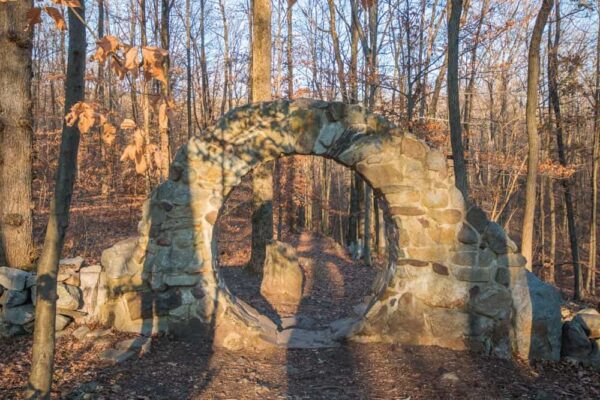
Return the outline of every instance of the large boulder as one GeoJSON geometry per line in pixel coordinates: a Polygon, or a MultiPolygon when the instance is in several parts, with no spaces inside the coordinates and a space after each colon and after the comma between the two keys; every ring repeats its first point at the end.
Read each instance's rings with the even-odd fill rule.
{"type": "Polygon", "coordinates": [[[29,298],[29,290],[5,290],[0,296],[0,305],[6,307],[13,307],[21,305],[27,302],[29,298]]]}
{"type": "Polygon", "coordinates": [[[101,263],[104,268],[109,279],[118,279],[127,276],[133,275],[134,271],[130,271],[127,261],[132,254],[137,244],[138,240],[135,236],[130,238],[126,239],[119,242],[102,252],[101,263]]]}
{"type": "Polygon", "coordinates": [[[58,297],[57,302],[57,307],[67,310],[75,310],[79,309],[82,305],[82,295],[81,291],[79,287],[69,285],[62,283],[57,283],[57,293],[58,297]]]}
{"type": "Polygon", "coordinates": [[[34,320],[35,316],[35,312],[33,304],[26,304],[20,306],[9,308],[5,308],[3,313],[4,315],[4,320],[8,323],[15,325],[24,325],[34,320]]]}
{"type": "Polygon", "coordinates": [[[6,267],[0,267],[0,285],[6,289],[13,290],[23,290],[26,286],[28,279],[30,275],[28,272],[22,270],[6,267]]]}
{"type": "Polygon", "coordinates": [[[514,349],[522,358],[533,360],[545,359],[556,360],[560,359],[561,349],[562,324],[560,308],[562,301],[560,294],[557,289],[543,282],[532,273],[522,268],[511,267],[511,285],[513,304],[513,336],[515,340],[514,349]]]}
{"type": "Polygon", "coordinates": [[[574,319],[575,323],[576,321],[582,327],[590,339],[600,339],[600,314],[596,314],[588,312],[579,312],[574,319]]]}
{"type": "Polygon", "coordinates": [[[270,301],[281,302],[295,303],[299,302],[302,296],[303,280],[303,272],[299,265],[297,255],[295,249],[288,244],[276,241],[272,241],[267,245],[266,252],[266,257],[263,269],[263,277],[260,290],[262,295],[270,301]]]}
{"type": "Polygon", "coordinates": [[[579,358],[584,358],[590,355],[593,349],[592,343],[588,337],[583,327],[576,321],[568,321],[563,325],[562,348],[562,355],[579,358]]]}

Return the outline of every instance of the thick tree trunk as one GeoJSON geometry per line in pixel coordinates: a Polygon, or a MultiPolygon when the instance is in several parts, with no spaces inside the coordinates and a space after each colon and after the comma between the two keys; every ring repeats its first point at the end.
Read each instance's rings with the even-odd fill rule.
{"type": "MultiPolygon", "coordinates": [[[[252,240],[251,259],[249,265],[250,270],[261,275],[265,256],[266,243],[273,238],[273,167],[271,162],[257,166],[253,173],[253,201],[252,224],[252,240]]],[[[252,53],[251,80],[252,102],[271,101],[271,0],[253,0],[252,7],[252,53]]]]}
{"type": "Polygon", "coordinates": [[[468,190],[467,170],[464,156],[463,143],[461,127],[459,84],[459,72],[458,68],[459,58],[459,29],[460,25],[463,0],[451,0],[451,10],[448,25],[448,59],[447,74],[448,108],[452,153],[456,187],[461,191],[465,199],[469,199],[468,190]]]}
{"type": "Polygon", "coordinates": [[[32,1],[21,0],[0,4],[0,87],[2,91],[0,98],[0,264],[18,268],[31,268],[34,254],[32,234],[32,147],[33,125],[31,88],[32,70],[32,32],[22,30],[27,23],[26,13],[32,6],[32,1]]]}
{"type": "MultiPolygon", "coordinates": [[[[29,382],[29,397],[34,398],[50,398],[55,346],[56,288],[58,264],[64,241],[65,234],[69,223],[69,211],[77,167],[77,161],[80,133],[76,125],[69,128],[63,121],[63,126],[54,198],[50,207],[50,216],[46,232],[43,250],[38,267],[37,276],[37,295],[31,371],[29,382]]],[[[74,104],[84,100],[86,51],[86,33],[84,24],[78,17],[85,18],[84,0],[80,0],[81,8],[74,9],[80,17],[75,15],[74,10],[68,10],[69,29],[69,47],[65,91],[65,115],[74,104]]]]}
{"type": "Polygon", "coordinates": [[[529,47],[528,62],[527,89],[526,118],[526,123],[528,138],[528,167],[526,189],[526,201],[523,222],[521,249],[523,255],[527,260],[526,268],[531,271],[533,262],[533,236],[536,200],[537,180],[539,159],[540,141],[537,130],[537,121],[536,110],[538,106],[538,85],[540,70],[540,46],[543,33],[547,20],[553,4],[553,0],[544,0],[541,8],[537,16],[529,47]]]}

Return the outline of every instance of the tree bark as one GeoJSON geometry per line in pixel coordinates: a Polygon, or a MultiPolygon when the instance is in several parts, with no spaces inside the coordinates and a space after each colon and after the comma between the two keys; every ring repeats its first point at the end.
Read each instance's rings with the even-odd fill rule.
{"type": "MultiPolygon", "coordinates": [[[[555,7],[556,19],[556,26],[554,42],[548,52],[549,59],[548,66],[549,95],[553,110],[555,119],[555,132],[557,143],[557,151],[560,164],[564,167],[568,166],[565,153],[565,147],[563,137],[563,123],[561,111],[560,98],[558,90],[558,47],[560,40],[560,4],[558,0],[555,7]]],[[[561,179],[565,198],[566,217],[574,274],[574,296],[575,300],[580,300],[584,297],[582,269],[580,263],[574,208],[571,190],[571,178],[561,179]]]]}
{"type": "MultiPolygon", "coordinates": [[[[161,181],[165,181],[168,177],[171,158],[170,121],[166,115],[165,120],[159,128],[160,141],[161,161],[160,169],[161,175],[161,181]]],[[[162,0],[161,5],[160,37],[161,41],[161,47],[168,52],[170,49],[170,13],[172,4],[171,0],[162,0]]],[[[170,98],[171,90],[170,85],[169,68],[170,60],[168,55],[165,60],[166,66],[165,64],[167,82],[162,84],[162,93],[165,101],[170,98]]]]}
{"type": "Polygon", "coordinates": [[[23,27],[27,25],[26,13],[32,6],[33,1],[22,0],[0,4],[0,87],[2,91],[0,98],[0,265],[7,265],[11,267],[28,269],[32,267],[34,252],[32,226],[32,149],[33,123],[31,87],[32,73],[32,30],[24,31],[23,27]]]}
{"type": "Polygon", "coordinates": [[[459,85],[459,73],[458,69],[459,55],[459,32],[463,0],[451,0],[451,9],[448,24],[448,60],[447,73],[448,109],[450,128],[451,143],[456,187],[461,191],[465,199],[469,199],[466,163],[465,162],[461,127],[459,85]]]}
{"type": "Polygon", "coordinates": [[[523,255],[527,260],[526,268],[531,272],[533,261],[533,236],[536,200],[537,180],[539,159],[540,143],[537,128],[537,122],[536,111],[538,104],[538,84],[540,72],[540,46],[543,33],[548,17],[553,5],[553,0],[543,0],[542,6],[537,16],[529,47],[528,62],[527,89],[526,116],[526,125],[528,137],[528,165],[526,187],[526,201],[523,222],[521,247],[521,251],[523,255]]]}
{"type": "Polygon", "coordinates": [[[598,207],[598,182],[600,179],[600,9],[598,9],[598,26],[596,50],[595,92],[594,117],[593,159],[592,160],[592,179],[591,183],[592,189],[592,213],[590,223],[590,235],[589,250],[590,254],[589,259],[586,286],[589,293],[595,294],[596,288],[595,280],[596,276],[597,258],[597,237],[598,207]]]}
{"type": "Polygon", "coordinates": [[[293,98],[294,90],[294,82],[293,75],[294,77],[293,58],[293,53],[292,49],[293,41],[293,10],[292,8],[296,0],[288,0],[288,5],[286,18],[287,26],[287,42],[286,46],[287,68],[288,98],[291,99],[293,98]]]}
{"type": "MultiPolygon", "coordinates": [[[[254,169],[253,174],[252,246],[249,269],[256,274],[262,274],[267,242],[273,238],[273,168],[272,163],[265,163],[254,169]]],[[[252,7],[252,50],[251,83],[252,102],[271,101],[271,0],[253,0],[252,7]]]]}
{"type": "MultiPolygon", "coordinates": [[[[64,241],[65,234],[69,223],[69,211],[77,167],[77,157],[80,133],[76,125],[69,128],[63,121],[63,126],[55,190],[55,194],[50,207],[50,216],[46,232],[43,250],[38,267],[37,276],[37,295],[31,371],[29,381],[28,394],[30,398],[40,398],[45,399],[50,397],[55,347],[56,288],[57,280],[58,264],[64,241]]],[[[85,0],[80,0],[81,8],[68,10],[69,30],[69,43],[68,60],[65,87],[65,115],[74,104],[84,100],[86,51],[87,44],[85,26],[79,18],[85,18],[85,0]]]]}

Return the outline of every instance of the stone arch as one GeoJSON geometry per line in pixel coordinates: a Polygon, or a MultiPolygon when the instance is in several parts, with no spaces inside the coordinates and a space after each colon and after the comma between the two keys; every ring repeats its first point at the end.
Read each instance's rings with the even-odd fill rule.
{"type": "Polygon", "coordinates": [[[387,203],[386,226],[389,254],[388,264],[373,284],[371,298],[360,318],[333,322],[329,330],[331,340],[383,341],[477,350],[507,358],[514,352],[533,358],[557,358],[560,350],[560,318],[555,292],[533,279],[524,269],[525,261],[500,226],[490,221],[479,208],[467,205],[455,186],[444,156],[401,128],[357,105],[309,100],[282,101],[244,105],[229,112],[200,137],[195,137],[179,150],[171,167],[169,179],[157,188],[145,204],[139,228],[140,238],[130,242],[120,261],[107,261],[106,270],[118,270],[108,282],[112,299],[102,315],[118,329],[136,331],[175,329],[193,320],[212,325],[215,344],[232,349],[259,348],[288,344],[273,322],[230,293],[218,272],[213,227],[226,196],[252,168],[261,163],[286,155],[302,154],[328,157],[360,173],[387,203]],[[538,312],[534,300],[535,296],[549,305],[542,313],[538,312]]]}

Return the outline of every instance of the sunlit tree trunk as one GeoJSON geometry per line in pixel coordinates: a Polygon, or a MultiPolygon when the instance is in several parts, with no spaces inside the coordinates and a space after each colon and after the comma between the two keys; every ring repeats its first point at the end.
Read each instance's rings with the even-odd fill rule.
{"type": "Polygon", "coordinates": [[[32,214],[32,147],[33,125],[31,88],[32,74],[32,32],[23,29],[27,24],[26,12],[32,7],[32,1],[20,0],[19,1],[0,4],[0,87],[2,91],[0,98],[0,265],[6,265],[17,268],[31,268],[33,259],[32,214]]]}
{"type": "Polygon", "coordinates": [[[459,31],[463,0],[451,0],[451,9],[448,24],[448,58],[447,75],[448,109],[450,128],[451,143],[456,186],[462,193],[466,200],[469,198],[467,171],[464,155],[460,113],[459,78],[459,72],[458,68],[459,60],[459,31]]]}
{"type": "Polygon", "coordinates": [[[533,236],[536,201],[537,180],[539,159],[540,141],[537,130],[537,123],[536,110],[538,106],[538,84],[540,72],[540,48],[543,32],[550,12],[553,4],[553,0],[544,0],[541,8],[536,19],[529,47],[527,83],[526,124],[528,139],[528,162],[526,190],[526,201],[523,222],[521,248],[522,254],[527,260],[527,269],[531,271],[533,263],[533,236]]]}
{"type": "MultiPolygon", "coordinates": [[[[58,265],[66,231],[69,224],[69,211],[77,167],[77,161],[80,133],[76,125],[69,128],[63,121],[63,126],[54,197],[51,203],[44,245],[37,272],[37,294],[32,359],[32,367],[29,380],[29,398],[50,398],[55,346],[56,293],[58,265]]],[[[65,115],[74,104],[84,100],[85,91],[86,33],[83,21],[85,17],[84,0],[80,0],[81,8],[69,9],[68,13],[69,27],[69,43],[68,60],[65,87],[65,115]]]]}
{"type": "MultiPolygon", "coordinates": [[[[265,257],[266,243],[273,238],[273,167],[270,162],[256,167],[253,172],[253,200],[252,223],[252,246],[249,267],[254,273],[261,274],[265,257]]],[[[253,0],[252,7],[252,59],[251,74],[252,98],[253,102],[267,101],[271,100],[271,0],[253,0]]]]}

